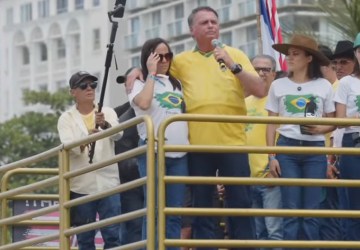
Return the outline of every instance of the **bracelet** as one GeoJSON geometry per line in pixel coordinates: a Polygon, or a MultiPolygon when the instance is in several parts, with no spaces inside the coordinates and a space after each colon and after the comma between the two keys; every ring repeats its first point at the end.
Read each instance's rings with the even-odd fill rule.
{"type": "Polygon", "coordinates": [[[155,81],[156,79],[156,73],[149,73],[147,77],[155,81]]]}
{"type": "Polygon", "coordinates": [[[276,154],[269,154],[268,157],[269,157],[269,161],[274,160],[276,160],[276,154]]]}

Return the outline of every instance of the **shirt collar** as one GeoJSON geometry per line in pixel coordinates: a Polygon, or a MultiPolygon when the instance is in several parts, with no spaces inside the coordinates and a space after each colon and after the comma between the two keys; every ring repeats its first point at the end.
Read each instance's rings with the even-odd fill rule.
{"type": "MultiPolygon", "coordinates": [[[[209,56],[213,55],[213,51],[208,52],[204,52],[200,50],[197,44],[196,45],[193,50],[194,54],[196,52],[198,52],[202,55],[206,57],[211,57],[209,56]]],[[[222,48],[226,47],[224,46],[226,45],[220,42],[220,47],[222,48]]]]}
{"type": "Polygon", "coordinates": [[[155,75],[160,78],[164,78],[168,79],[170,77],[168,75],[158,74],[155,75]]]}

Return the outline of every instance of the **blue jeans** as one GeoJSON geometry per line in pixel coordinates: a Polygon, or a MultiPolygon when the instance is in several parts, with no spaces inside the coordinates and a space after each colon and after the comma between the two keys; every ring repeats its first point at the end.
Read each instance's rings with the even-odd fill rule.
{"type": "MultiPolygon", "coordinates": [[[[252,198],[253,203],[252,204],[253,208],[278,209],[282,208],[281,197],[281,191],[279,186],[272,187],[259,185],[261,186],[254,186],[252,190],[253,200],[252,198]]],[[[280,217],[256,217],[255,220],[256,229],[256,233],[257,239],[262,240],[283,240],[283,219],[280,217]]],[[[266,249],[280,250],[283,248],[267,248],[266,249]]],[[[261,250],[266,248],[260,248],[261,250]]]]}
{"type": "MultiPolygon", "coordinates": [[[[140,187],[121,193],[121,213],[124,214],[138,210],[143,208],[144,201],[143,196],[143,189],[140,187]]],[[[121,244],[124,245],[140,241],[142,238],[142,217],[134,219],[129,221],[121,223],[121,244]]]]}
{"type": "MultiPolygon", "coordinates": [[[[72,217],[76,218],[75,226],[79,226],[94,222],[96,221],[96,215],[98,212],[100,220],[107,219],[116,216],[120,215],[120,197],[119,193],[114,195],[110,196],[74,207],[72,210],[72,217]]],[[[116,247],[121,245],[120,238],[120,224],[113,224],[100,229],[104,243],[104,249],[116,247]]],[[[96,230],[92,230],[78,234],[77,233],[77,238],[79,250],[95,250],[95,238],[96,230]]],[[[71,191],[71,199],[74,199],[85,196],[84,194],[79,194],[71,191]]]]}
{"type": "MultiPolygon", "coordinates": [[[[341,172],[341,176],[343,179],[360,180],[360,155],[341,155],[339,164],[341,172]]],[[[360,241],[360,219],[356,218],[349,218],[347,221],[347,240],[354,241],[360,241]]],[[[347,200],[348,209],[353,210],[360,210],[360,199],[359,201],[360,193],[360,188],[347,188],[348,202],[347,200]]],[[[356,147],[352,138],[352,134],[344,134],[342,144],[343,147],[356,147]]]]}
{"type": "MultiPolygon", "coordinates": [[[[347,218],[321,218],[320,235],[321,240],[329,241],[334,240],[338,241],[339,240],[346,240],[346,228],[347,218]]],[[[347,202],[347,189],[343,187],[324,187],[324,198],[321,204],[321,209],[337,210],[341,209],[342,210],[348,209],[347,202]]],[[[340,178],[342,178],[341,174],[342,172],[338,163],[337,163],[336,167],[340,170],[340,178]]],[[[324,248],[326,250],[329,248],[324,248]]]]}
{"type": "MultiPolygon", "coordinates": [[[[186,186],[185,184],[166,184],[166,207],[182,207],[184,206],[186,186]]],[[[182,157],[178,158],[165,157],[165,167],[166,175],[171,176],[188,176],[188,158],[186,154],[182,157]]],[[[181,239],[181,216],[166,216],[166,238],[171,239],[181,239]]],[[[139,172],[141,177],[147,176],[146,160],[146,156],[139,156],[139,172]]],[[[143,221],[142,232],[142,238],[145,239],[147,238],[146,224],[146,217],[143,221]]],[[[146,186],[144,186],[144,201],[145,207],[147,198],[146,186]]],[[[179,250],[179,247],[168,247],[167,250],[179,250]]],[[[144,145],[142,140],[140,140],[139,145],[144,145]]],[[[156,177],[157,175],[157,168],[156,166],[156,177]]],[[[156,165],[157,167],[157,160],[156,165]]]]}
{"type": "MultiPolygon", "coordinates": [[[[220,176],[237,177],[250,177],[250,171],[247,154],[233,153],[193,153],[190,155],[189,168],[190,176],[215,176],[218,169],[220,176]]],[[[255,239],[254,221],[253,217],[238,216],[238,217],[228,217],[228,231],[230,239],[255,239]]],[[[226,205],[231,208],[251,208],[251,191],[249,186],[235,185],[225,185],[226,194],[225,199],[226,205]]],[[[216,231],[213,218],[206,216],[198,216],[194,218],[192,226],[193,234],[193,238],[198,239],[214,239],[216,231]]],[[[209,208],[213,207],[213,196],[215,185],[192,185],[193,199],[193,207],[200,208],[209,208]]],[[[217,248],[207,247],[198,249],[214,250],[217,248]]],[[[246,249],[250,250],[255,248],[238,248],[243,250],[246,249]]]]}
{"type": "MultiPolygon", "coordinates": [[[[322,179],[326,178],[327,159],[325,155],[297,154],[278,154],[276,158],[279,162],[281,169],[281,178],[307,178],[322,179]]],[[[308,187],[282,186],[281,189],[283,209],[319,209],[322,198],[322,187],[308,187]]],[[[284,240],[296,240],[300,238],[299,233],[300,231],[305,240],[320,240],[319,231],[320,223],[318,218],[312,218],[284,217],[284,240]]],[[[324,147],[324,141],[305,141],[288,138],[280,135],[278,139],[277,146],[305,146],[324,147]]]]}

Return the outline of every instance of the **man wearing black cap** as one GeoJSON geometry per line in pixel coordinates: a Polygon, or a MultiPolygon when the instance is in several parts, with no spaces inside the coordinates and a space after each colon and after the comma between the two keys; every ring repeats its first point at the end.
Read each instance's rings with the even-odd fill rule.
{"type": "MultiPolygon", "coordinates": [[[[338,218],[320,218],[320,239],[325,241],[334,240],[343,240],[342,231],[342,219],[338,218]]],[[[336,210],[341,209],[340,204],[340,200],[339,198],[342,193],[342,189],[335,187],[324,187],[324,196],[321,202],[321,208],[324,209],[336,210]]],[[[323,74],[324,78],[328,80],[332,85],[335,92],[339,83],[336,72],[334,63],[329,65],[320,67],[323,74]]],[[[337,179],[339,175],[339,171],[337,167],[337,159],[335,155],[327,155],[327,179],[337,179]]],[[[326,145],[333,147],[341,147],[341,142],[339,146],[338,141],[342,139],[342,129],[337,129],[330,135],[329,133],[326,137],[326,145]]],[[[333,54],[330,48],[324,45],[319,45],[319,50],[331,61],[333,57],[333,54]]],[[[339,70],[341,65],[339,62],[339,70]]],[[[344,59],[339,59],[339,61],[344,60],[344,59]]]]}
{"type": "MultiPolygon", "coordinates": [[[[321,66],[321,71],[325,79],[326,79],[333,85],[333,89],[335,90],[338,84],[338,79],[336,73],[335,66],[332,64],[330,64],[326,66],[321,66]]],[[[333,53],[329,47],[324,45],[319,45],[319,50],[331,61],[333,57],[333,53]]]]}
{"type": "MultiPolygon", "coordinates": [[[[74,97],[75,105],[61,115],[58,121],[58,132],[62,143],[67,143],[87,137],[88,135],[108,128],[117,124],[117,116],[114,110],[107,107],[103,107],[101,112],[97,112],[97,108],[94,103],[95,97],[95,89],[97,86],[97,78],[85,71],[79,71],[70,77],[70,94],[74,97]],[[100,129],[95,129],[97,124],[100,129]]],[[[70,179],[70,198],[73,199],[96,193],[114,188],[120,184],[117,163],[102,168],[70,179]]],[[[74,226],[79,226],[97,221],[96,220],[96,214],[99,214],[100,220],[106,219],[120,214],[120,195],[116,194],[74,207],[71,211],[71,224],[74,226]]],[[[110,158],[114,156],[114,141],[120,138],[121,134],[114,135],[97,141],[94,154],[93,161],[98,162],[110,158]]],[[[74,148],[70,151],[70,169],[71,171],[89,167],[89,145],[81,145],[80,147],[74,148]]],[[[119,224],[114,224],[100,229],[105,244],[104,249],[116,247],[120,245],[120,228],[119,224]]],[[[77,234],[78,245],[80,250],[95,250],[95,237],[96,231],[94,230],[77,234]]]]}
{"type": "Polygon", "coordinates": [[[353,71],[355,63],[354,58],[353,46],[353,42],[346,40],[342,40],[337,43],[332,59],[332,65],[335,66],[336,73],[339,80],[345,76],[350,75],[353,71]]]}

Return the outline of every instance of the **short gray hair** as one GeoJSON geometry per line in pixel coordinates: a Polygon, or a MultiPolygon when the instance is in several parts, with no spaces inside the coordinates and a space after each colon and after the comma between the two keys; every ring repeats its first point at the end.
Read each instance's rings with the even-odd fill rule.
{"type": "Polygon", "coordinates": [[[275,58],[271,56],[266,54],[259,54],[261,55],[257,55],[252,58],[251,61],[252,63],[255,59],[259,58],[257,59],[266,59],[270,61],[272,66],[272,71],[276,71],[276,68],[277,64],[275,59],[273,59],[275,58]]]}

